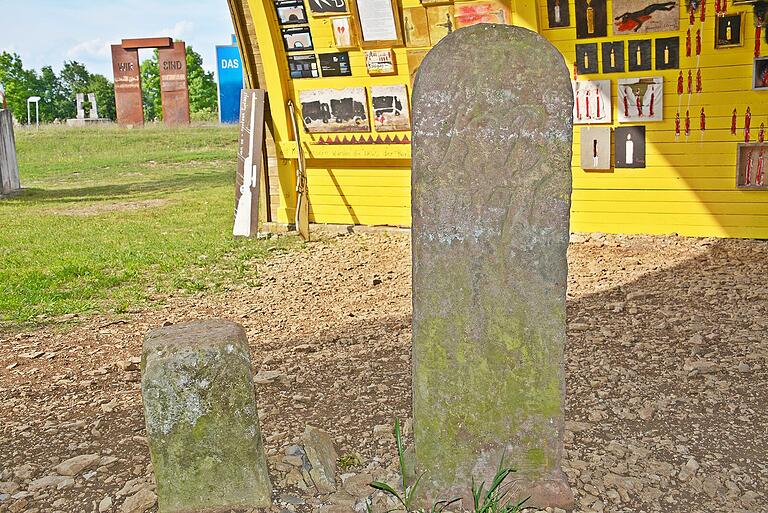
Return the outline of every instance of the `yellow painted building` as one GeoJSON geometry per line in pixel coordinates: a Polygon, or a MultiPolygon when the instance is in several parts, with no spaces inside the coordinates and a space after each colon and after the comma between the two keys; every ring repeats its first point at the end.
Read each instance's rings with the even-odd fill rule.
{"type": "MultiPolygon", "coordinates": [[[[654,65],[650,71],[578,75],[579,79],[611,80],[612,86],[613,127],[618,127],[617,79],[635,77],[664,77],[663,121],[646,123],[646,167],[641,169],[612,168],[605,171],[586,171],[580,167],[580,124],[574,128],[572,230],[702,236],[768,238],[768,190],[745,190],[736,187],[737,145],[744,140],[745,111],[751,109],[751,141],[757,140],[761,123],[768,125],[768,90],[753,90],[755,24],[751,5],[728,5],[728,14],[743,12],[742,46],[715,49],[715,8],[713,0],[706,0],[706,17],[702,23],[699,12],[691,26],[685,2],[680,8],[680,22],[678,31],[623,35],[612,34],[612,1],[607,2],[607,37],[576,39],[574,0],[569,0],[570,27],[549,29],[546,0],[513,0],[510,9],[511,24],[537,30],[557,47],[571,67],[576,57],[575,44],[625,41],[625,60],[629,40],[680,36],[679,68],[660,71],[654,65]],[[695,74],[701,68],[702,92],[678,96],[677,88],[679,72],[695,74]],[[702,37],[698,68],[694,42],[690,58],[685,55],[686,33],[690,26],[693,35],[699,29],[702,37]],[[681,114],[681,136],[675,135],[675,117],[679,107],[681,114]],[[699,114],[703,106],[706,114],[706,131],[700,131],[699,114]],[[737,109],[737,135],[731,134],[732,112],[737,109]],[[685,111],[690,111],[690,134],[685,137],[685,111]]],[[[287,106],[289,99],[298,105],[301,90],[406,84],[410,95],[413,55],[429,49],[393,45],[397,74],[369,77],[362,48],[338,50],[335,45],[329,16],[315,16],[306,8],[314,49],[299,55],[348,51],[353,76],[290,79],[286,54],[273,0],[229,0],[240,42],[250,85],[268,89],[270,128],[274,140],[269,143],[273,222],[290,223],[294,220],[295,174],[298,153],[287,106]]],[[[410,226],[410,144],[320,144],[329,138],[354,134],[309,134],[302,131],[309,195],[310,223],[410,226]]],[[[395,0],[399,16],[403,9],[421,6],[419,0],[395,0]]],[[[411,137],[409,132],[378,133],[371,127],[371,137],[411,137]]],[[[768,44],[763,40],[764,55],[768,53],[768,44]]],[[[455,6],[480,2],[455,2],[455,6]]]]}

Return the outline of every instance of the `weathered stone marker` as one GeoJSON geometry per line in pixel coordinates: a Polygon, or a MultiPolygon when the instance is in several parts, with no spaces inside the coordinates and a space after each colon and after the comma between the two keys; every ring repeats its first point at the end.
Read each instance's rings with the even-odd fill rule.
{"type": "Polygon", "coordinates": [[[209,320],[184,323],[154,330],[145,336],[142,359],[142,392],[148,439],[157,486],[159,513],[215,512],[237,508],[269,507],[271,500],[271,490],[259,427],[247,339],[243,328],[236,323],[220,320],[209,320]]]}
{"type": "Polygon", "coordinates": [[[428,499],[468,496],[472,478],[489,483],[501,460],[518,470],[517,497],[532,496],[529,505],[571,507],[573,496],[561,469],[564,387],[565,304],[571,183],[572,91],[564,58],[543,37],[520,27],[481,24],[453,32],[428,53],[418,72],[413,95],[414,125],[412,156],[413,254],[413,351],[414,429],[417,466],[426,473],[422,482],[428,499]]]}

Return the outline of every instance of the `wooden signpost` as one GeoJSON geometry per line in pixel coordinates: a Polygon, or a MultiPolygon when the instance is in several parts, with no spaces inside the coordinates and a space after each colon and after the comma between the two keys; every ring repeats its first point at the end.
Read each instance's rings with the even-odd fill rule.
{"type": "MultiPolygon", "coordinates": [[[[238,164],[235,194],[235,214],[233,235],[237,237],[251,237],[258,233],[260,206],[265,207],[259,200],[262,181],[266,182],[264,142],[264,127],[265,91],[258,89],[243,89],[241,93],[240,120],[240,133],[238,153],[238,164]]],[[[264,191],[269,190],[265,182],[264,191]]]]}

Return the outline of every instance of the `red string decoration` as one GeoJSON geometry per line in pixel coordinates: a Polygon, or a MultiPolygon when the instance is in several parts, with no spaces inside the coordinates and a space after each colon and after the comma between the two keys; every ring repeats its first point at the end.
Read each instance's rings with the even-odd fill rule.
{"type": "Polygon", "coordinates": [[[678,95],[682,95],[684,91],[683,87],[683,74],[681,70],[679,73],[677,84],[677,91],[678,95]]]}
{"type": "Polygon", "coordinates": [[[680,113],[678,112],[676,113],[675,124],[675,139],[679,138],[680,134],[680,126],[681,122],[680,117],[680,113]]]}
{"type": "Polygon", "coordinates": [[[754,54],[755,58],[760,57],[761,48],[761,37],[762,27],[761,25],[757,25],[755,29],[755,43],[754,54]]]}
{"type": "Polygon", "coordinates": [[[765,139],[765,124],[761,123],[758,136],[758,140],[761,144],[764,143],[765,139]]]}
{"type": "Polygon", "coordinates": [[[721,14],[721,0],[715,0],[715,12],[717,16],[720,16],[721,14]]]}
{"type": "Polygon", "coordinates": [[[695,11],[692,9],[690,9],[689,17],[689,21],[690,25],[694,25],[695,21],[695,11]]]}
{"type": "Polygon", "coordinates": [[[701,55],[702,46],[701,31],[700,29],[697,29],[696,34],[696,55],[699,56],[701,55]]]}
{"type": "Polygon", "coordinates": [[[737,129],[737,111],[734,107],[732,114],[731,125],[731,135],[736,135],[737,129]]]}
{"type": "Polygon", "coordinates": [[[690,134],[690,117],[688,109],[686,112],[685,121],[685,135],[687,138],[690,134]]]}
{"type": "Polygon", "coordinates": [[[696,80],[696,93],[701,93],[703,89],[702,86],[702,81],[701,68],[697,69],[696,80]]]}
{"type": "Polygon", "coordinates": [[[689,95],[691,95],[693,91],[693,87],[692,74],[691,70],[688,71],[687,84],[687,91],[689,95]]]}
{"type": "Polygon", "coordinates": [[[721,15],[723,15],[727,14],[728,8],[728,0],[722,0],[721,9],[721,15]]]}
{"type": "Polygon", "coordinates": [[[702,106],[700,113],[700,129],[703,133],[706,129],[706,118],[704,109],[702,106]]]}
{"type": "Polygon", "coordinates": [[[745,116],[744,133],[744,139],[745,143],[749,143],[750,141],[750,132],[751,116],[751,112],[749,107],[748,106],[746,112],[745,116]]]}
{"type": "Polygon", "coordinates": [[[706,0],[701,0],[700,20],[703,24],[705,22],[706,4],[706,0]]]}

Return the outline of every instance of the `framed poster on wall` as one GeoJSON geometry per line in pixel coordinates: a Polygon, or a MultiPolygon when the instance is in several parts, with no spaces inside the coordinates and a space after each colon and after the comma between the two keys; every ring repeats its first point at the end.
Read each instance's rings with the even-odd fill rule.
{"type": "Polygon", "coordinates": [[[347,0],[308,0],[309,7],[312,14],[316,16],[330,15],[348,13],[347,0]]]}
{"type": "Polygon", "coordinates": [[[360,46],[364,48],[382,48],[402,45],[402,33],[396,0],[354,0],[353,5],[357,15],[355,17],[358,27],[358,32],[360,39],[360,46]]]}

